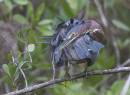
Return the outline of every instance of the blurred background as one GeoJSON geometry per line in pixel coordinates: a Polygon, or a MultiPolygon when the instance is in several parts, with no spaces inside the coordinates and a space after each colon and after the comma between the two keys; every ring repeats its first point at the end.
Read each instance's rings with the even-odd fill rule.
{"type": "MultiPolygon", "coordinates": [[[[64,21],[76,16],[83,8],[85,11],[85,19],[93,19],[99,22],[103,26],[105,34],[106,41],[105,48],[101,50],[100,54],[95,64],[87,70],[99,70],[119,67],[124,66],[129,66],[130,60],[130,0],[0,0],[0,94],[5,93],[19,89],[39,83],[47,81],[52,78],[52,67],[50,57],[48,54],[49,52],[48,45],[44,43],[46,41],[40,36],[48,36],[53,34],[55,30],[57,24],[64,21]]],[[[120,95],[128,78],[129,74],[127,73],[121,73],[119,74],[108,75],[102,76],[95,76],[78,80],[66,82],[52,86],[48,88],[43,88],[30,93],[29,95],[120,95]]],[[[130,87],[126,94],[126,95],[130,95],[130,87]]],[[[63,77],[63,71],[61,71],[59,76],[63,77]]]]}

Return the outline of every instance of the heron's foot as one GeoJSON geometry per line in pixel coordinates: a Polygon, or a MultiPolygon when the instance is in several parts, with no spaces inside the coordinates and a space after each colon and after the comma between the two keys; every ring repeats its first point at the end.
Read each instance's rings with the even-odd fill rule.
{"type": "Polygon", "coordinates": [[[65,72],[65,78],[69,79],[70,77],[71,79],[71,74],[70,76],[69,72],[65,72]]]}
{"type": "Polygon", "coordinates": [[[87,76],[87,74],[88,70],[86,69],[82,72],[86,74],[86,78],[87,76]]]}
{"type": "Polygon", "coordinates": [[[85,69],[83,72],[85,75],[85,77],[83,77],[83,81],[86,81],[86,78],[88,73],[86,72],[89,70],[85,69]]]}

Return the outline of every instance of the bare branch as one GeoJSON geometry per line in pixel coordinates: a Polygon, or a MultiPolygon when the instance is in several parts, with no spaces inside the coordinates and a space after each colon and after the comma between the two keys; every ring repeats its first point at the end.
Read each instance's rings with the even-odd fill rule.
{"type": "Polygon", "coordinates": [[[86,78],[97,75],[104,75],[117,73],[122,72],[130,72],[130,67],[121,67],[117,68],[104,70],[98,70],[85,72],[78,74],[74,75],[70,78],[66,78],[60,79],[51,80],[47,82],[42,83],[32,86],[26,88],[16,91],[5,94],[3,95],[17,95],[26,93],[31,92],[38,89],[54,85],[55,84],[56,84],[67,81],[76,80],[77,79],[86,77],[86,78]]]}
{"type": "Polygon", "coordinates": [[[99,2],[99,0],[94,0],[96,6],[101,18],[101,20],[105,27],[108,27],[108,23],[107,18],[106,18],[104,13],[103,12],[101,5],[99,2]]]}

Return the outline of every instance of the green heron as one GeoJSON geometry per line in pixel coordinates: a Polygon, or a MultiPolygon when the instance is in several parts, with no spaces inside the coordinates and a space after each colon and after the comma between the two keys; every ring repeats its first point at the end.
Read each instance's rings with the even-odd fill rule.
{"type": "Polygon", "coordinates": [[[94,62],[98,55],[101,48],[103,48],[103,44],[100,42],[102,42],[102,38],[104,35],[103,31],[102,30],[101,25],[96,22],[97,21],[91,20],[74,19],[70,19],[70,20],[65,22],[58,25],[56,33],[51,40],[51,42],[52,54],[51,54],[55,64],[57,65],[61,65],[67,62],[72,63],[80,63],[82,61],[86,61],[86,63],[89,59],[89,64],[94,63],[94,62]]]}
{"type": "Polygon", "coordinates": [[[74,18],[75,19],[71,19],[65,22],[60,23],[57,27],[56,30],[56,32],[51,39],[51,44],[50,42],[51,50],[51,54],[52,60],[55,66],[60,66],[65,65],[67,76],[68,74],[68,64],[75,64],[84,63],[86,64],[85,71],[86,71],[87,66],[89,66],[93,64],[98,56],[100,49],[104,47],[103,43],[104,33],[102,29],[101,25],[94,20],[89,20],[74,18]]]}

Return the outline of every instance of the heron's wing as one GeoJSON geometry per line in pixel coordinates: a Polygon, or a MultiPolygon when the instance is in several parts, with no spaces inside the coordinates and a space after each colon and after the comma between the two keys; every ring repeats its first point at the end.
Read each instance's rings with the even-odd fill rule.
{"type": "Polygon", "coordinates": [[[92,39],[91,38],[90,36],[86,35],[83,36],[79,38],[69,46],[64,49],[65,51],[66,49],[65,53],[68,59],[71,60],[81,60],[88,59],[92,60],[93,63],[97,57],[100,50],[100,49],[104,47],[104,45],[92,39]]]}
{"type": "Polygon", "coordinates": [[[86,41],[86,45],[88,52],[89,50],[88,56],[92,61],[93,63],[95,61],[99,53],[100,49],[104,47],[105,46],[101,43],[92,39],[92,38],[87,35],[83,36],[87,39],[84,41],[86,41]]]}

